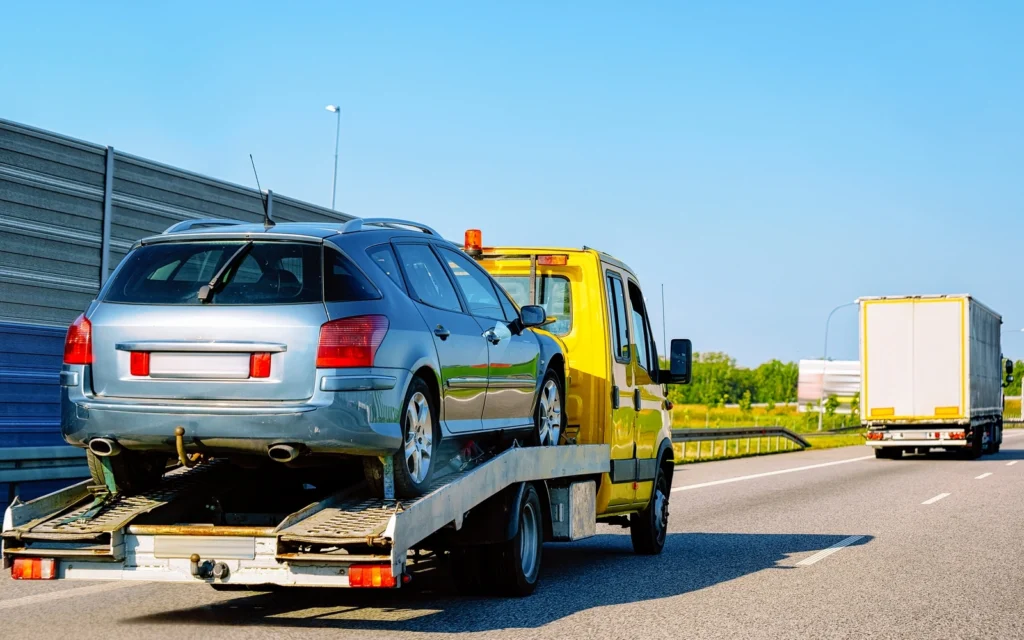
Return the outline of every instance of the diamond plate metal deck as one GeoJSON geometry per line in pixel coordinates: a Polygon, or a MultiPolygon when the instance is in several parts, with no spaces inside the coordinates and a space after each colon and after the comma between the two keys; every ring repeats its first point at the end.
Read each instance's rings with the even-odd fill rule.
{"type": "Polygon", "coordinates": [[[37,524],[31,524],[23,529],[20,537],[47,539],[94,536],[119,530],[137,517],[185,496],[203,487],[205,483],[212,481],[227,465],[227,461],[215,460],[192,469],[178,468],[166,474],[155,489],[132,496],[117,496],[109,502],[91,519],[68,521],[85,513],[91,507],[91,501],[87,501],[70,510],[37,524]]]}

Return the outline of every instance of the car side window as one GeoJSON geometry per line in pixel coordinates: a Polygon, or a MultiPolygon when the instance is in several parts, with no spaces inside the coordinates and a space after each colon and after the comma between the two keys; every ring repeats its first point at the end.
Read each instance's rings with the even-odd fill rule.
{"type": "Polygon", "coordinates": [[[396,244],[395,249],[413,294],[423,303],[440,309],[461,312],[462,308],[455,290],[444,268],[430,247],[424,244],[396,244]]]}
{"type": "Polygon", "coordinates": [[[632,315],[633,332],[637,355],[637,362],[645,371],[652,372],[652,362],[653,344],[650,338],[651,332],[642,292],[634,282],[630,281],[628,285],[632,315]]]}
{"type": "Polygon", "coordinates": [[[627,315],[623,285],[621,278],[616,274],[608,272],[607,281],[609,308],[611,327],[612,350],[614,358],[619,362],[626,363],[630,362],[628,319],[627,315]]]}
{"type": "Polygon", "coordinates": [[[505,320],[505,313],[499,300],[494,286],[489,276],[471,259],[444,247],[438,247],[440,253],[454,276],[456,283],[462,292],[472,315],[495,320],[505,320]]]}
{"type": "Polygon", "coordinates": [[[382,298],[379,292],[375,287],[349,258],[333,248],[324,248],[325,263],[324,298],[326,302],[343,302],[373,300],[382,298]]]}
{"type": "Polygon", "coordinates": [[[519,312],[510,298],[504,290],[498,290],[499,301],[505,314],[505,320],[508,322],[513,322],[519,318],[519,312]]]}
{"type": "Polygon", "coordinates": [[[390,244],[383,244],[368,248],[367,253],[371,259],[398,287],[404,291],[406,290],[396,259],[390,244]]]}

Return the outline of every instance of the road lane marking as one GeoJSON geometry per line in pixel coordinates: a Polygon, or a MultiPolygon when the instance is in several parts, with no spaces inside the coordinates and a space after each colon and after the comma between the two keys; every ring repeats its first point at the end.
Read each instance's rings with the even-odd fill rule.
{"type": "Polygon", "coordinates": [[[810,566],[846,547],[866,537],[862,535],[855,535],[847,538],[797,563],[797,566],[810,566]]]}
{"type": "Polygon", "coordinates": [[[1015,460],[1007,463],[1006,466],[1012,466],[1016,464],[1017,464],[1018,461],[1015,460]]]}
{"type": "Polygon", "coordinates": [[[127,581],[125,582],[115,582],[82,587],[77,587],[63,590],[0,601],[0,610],[8,609],[38,604],[50,601],[73,597],[93,595],[98,593],[139,586],[137,582],[127,581]]]}
{"type": "Polygon", "coordinates": [[[866,460],[874,458],[874,455],[849,459],[773,471],[712,481],[690,485],[685,485],[672,488],[672,492],[697,489],[707,487],[761,478],[778,475],[815,469],[866,460]]]}
{"type": "Polygon", "coordinates": [[[921,503],[923,505],[928,505],[933,504],[951,495],[950,493],[942,493],[921,503]]]}
{"type": "Polygon", "coordinates": [[[984,473],[974,478],[978,480],[984,479],[992,475],[991,471],[990,473],[984,473]]]}

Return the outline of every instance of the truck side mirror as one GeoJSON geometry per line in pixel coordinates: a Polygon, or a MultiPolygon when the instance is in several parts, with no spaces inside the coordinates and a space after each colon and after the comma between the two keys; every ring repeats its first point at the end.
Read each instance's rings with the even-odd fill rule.
{"type": "Polygon", "coordinates": [[[665,384],[690,384],[692,369],[692,342],[688,339],[672,339],[670,353],[670,368],[659,371],[659,382],[665,384]]]}
{"type": "Polygon", "coordinates": [[[1012,376],[1014,368],[1014,362],[1009,359],[1005,359],[1005,371],[1008,376],[1012,376]]]}

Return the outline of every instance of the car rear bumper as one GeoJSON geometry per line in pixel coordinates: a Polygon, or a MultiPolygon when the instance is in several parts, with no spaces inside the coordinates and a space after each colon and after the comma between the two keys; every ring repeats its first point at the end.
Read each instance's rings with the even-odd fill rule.
{"type": "Polygon", "coordinates": [[[402,444],[400,420],[402,403],[412,374],[408,371],[392,369],[362,370],[341,375],[320,375],[313,397],[301,402],[180,401],[98,397],[87,392],[91,386],[88,366],[66,367],[62,374],[61,420],[63,437],[71,444],[84,447],[94,437],[112,438],[128,449],[175,453],[175,428],[185,428],[186,450],[213,453],[265,454],[273,444],[294,444],[313,454],[381,455],[393,452],[402,444]]]}

